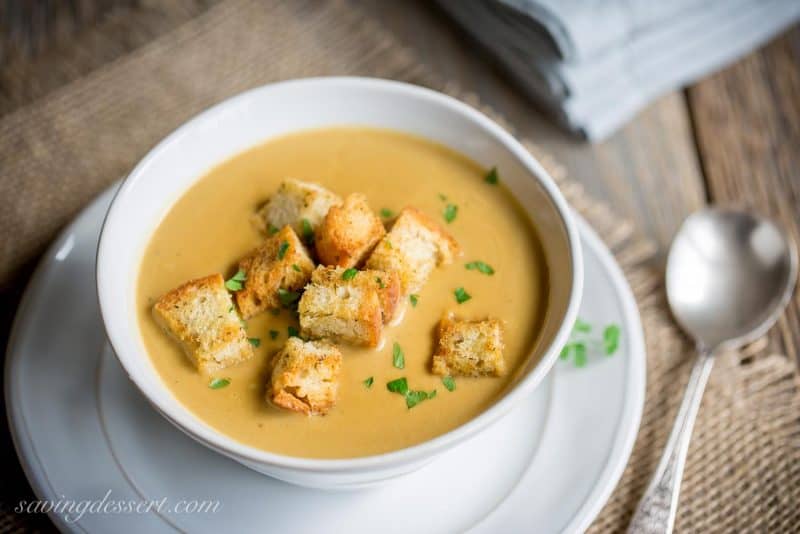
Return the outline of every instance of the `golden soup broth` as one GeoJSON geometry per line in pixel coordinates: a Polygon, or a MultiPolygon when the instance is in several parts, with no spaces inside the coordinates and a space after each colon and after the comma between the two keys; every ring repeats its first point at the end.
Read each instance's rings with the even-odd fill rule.
{"type": "Polygon", "coordinates": [[[385,130],[345,127],[301,132],[270,140],[215,167],[174,204],[155,231],[143,255],[137,287],[138,318],[145,346],[160,376],[178,400],[207,424],[240,442],[274,453],[313,458],[347,458],[388,452],[424,442],[464,424],[490,406],[506,388],[534,350],[547,299],[546,264],[533,225],[505,187],[485,183],[485,170],[464,156],[422,138],[385,130]],[[454,264],[436,269],[419,295],[417,307],[408,306],[402,324],[384,328],[385,345],[377,350],[342,346],[343,364],[337,405],[327,416],[309,417],[275,408],[265,401],[266,370],[269,359],[287,340],[287,326],[298,324],[293,312],[263,313],[246,322],[248,335],[262,340],[251,360],[214,375],[230,378],[230,386],[214,390],[171,338],[161,331],[152,318],[151,307],[159,296],[188,280],[218,272],[227,278],[235,272],[237,260],[264,240],[252,223],[252,215],[286,176],[316,182],[343,196],[355,192],[364,192],[376,213],[384,207],[396,212],[406,205],[414,205],[436,219],[457,239],[465,253],[454,264]],[[509,372],[502,378],[455,378],[456,390],[450,393],[430,370],[436,322],[449,310],[468,318],[497,317],[505,322],[505,357],[509,372]],[[385,383],[406,376],[411,389],[436,390],[437,396],[408,409],[402,396],[388,391],[385,383]],[[465,262],[484,260],[496,270],[493,276],[465,268],[465,262]],[[392,349],[396,341],[405,352],[405,369],[393,368],[392,349]],[[458,206],[457,217],[448,225],[442,215],[448,202],[458,206]],[[453,290],[463,286],[472,299],[458,305],[453,290]],[[368,389],[363,381],[374,376],[374,383],[368,389]],[[271,329],[280,333],[274,341],[268,333],[271,329]]]}

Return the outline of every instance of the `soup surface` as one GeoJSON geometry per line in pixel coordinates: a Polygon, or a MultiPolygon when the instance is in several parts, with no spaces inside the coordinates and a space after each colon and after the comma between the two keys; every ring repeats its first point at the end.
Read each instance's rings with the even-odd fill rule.
{"type": "Polygon", "coordinates": [[[143,254],[137,290],[138,318],[146,347],[157,371],[173,394],[201,420],[238,441],[271,452],[295,456],[321,458],[348,458],[387,452],[417,444],[460,426],[493,404],[536,350],[536,342],[547,301],[547,266],[532,224],[505,186],[485,182],[486,170],[463,156],[428,140],[386,130],[345,127],[302,132],[274,139],[238,155],[212,169],[173,205],[158,227],[143,254]],[[287,176],[318,183],[342,196],[355,192],[365,193],[374,212],[385,208],[396,212],[410,204],[432,216],[458,240],[465,254],[453,264],[436,269],[419,295],[416,306],[408,305],[402,323],[384,328],[384,344],[379,350],[341,346],[344,358],[337,405],[327,416],[310,417],[272,407],[265,399],[268,360],[287,340],[287,328],[298,324],[293,312],[263,313],[247,321],[247,335],[262,340],[253,359],[214,375],[231,379],[229,386],[214,390],[171,338],[158,328],[150,311],[156,299],[185,281],[218,272],[227,278],[235,273],[237,260],[264,241],[252,222],[253,214],[287,176]],[[504,321],[508,373],[503,378],[455,378],[455,390],[450,393],[430,370],[436,324],[447,310],[467,318],[495,317],[504,321]],[[386,382],[405,376],[411,389],[437,390],[436,397],[408,409],[402,396],[387,390],[386,382]],[[466,262],[481,260],[495,268],[493,276],[465,268],[466,262]],[[405,369],[393,368],[392,353],[395,341],[405,353],[405,369]],[[458,305],[453,291],[462,286],[473,298],[458,305]],[[443,215],[448,203],[458,206],[456,218],[447,224],[443,215]],[[279,333],[271,340],[270,329],[279,333]],[[364,382],[373,377],[371,388],[364,382]]]}

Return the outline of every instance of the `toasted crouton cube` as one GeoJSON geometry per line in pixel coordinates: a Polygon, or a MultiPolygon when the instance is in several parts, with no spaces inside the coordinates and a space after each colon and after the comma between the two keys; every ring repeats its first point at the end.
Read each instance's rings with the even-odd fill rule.
{"type": "Polygon", "coordinates": [[[375,248],[365,264],[367,268],[399,273],[402,294],[406,295],[418,292],[422,287],[435,267],[451,263],[460,252],[459,244],[446,232],[426,215],[413,207],[406,207],[400,213],[392,228],[375,248]]]}
{"type": "Polygon", "coordinates": [[[253,356],[253,347],[249,342],[230,295],[226,289],[223,277],[219,273],[210,276],[190,281],[165,294],[154,304],[153,311],[154,317],[161,327],[178,341],[187,355],[201,372],[210,373],[225,367],[239,363],[253,356]]]}
{"type": "Polygon", "coordinates": [[[324,342],[304,341],[296,337],[290,337],[282,349],[273,357],[272,370],[267,389],[267,399],[276,405],[286,409],[303,413],[307,415],[319,415],[327,413],[336,403],[342,358],[341,352],[333,345],[324,342]]]}
{"type": "Polygon", "coordinates": [[[377,243],[386,233],[382,221],[370,208],[364,195],[358,193],[349,195],[341,206],[332,206],[325,217],[315,235],[315,243],[318,257],[321,264],[344,267],[355,267],[361,265],[377,243]]]}
{"type": "MultiPolygon", "coordinates": [[[[312,275],[311,282],[306,288],[298,307],[301,331],[304,337],[315,339],[328,339],[332,341],[372,347],[379,345],[383,322],[383,305],[392,305],[389,297],[383,297],[377,275],[368,271],[318,266],[312,275]]],[[[388,281],[391,277],[381,272],[388,281]]]]}
{"type": "Polygon", "coordinates": [[[236,301],[243,318],[249,318],[269,308],[279,308],[286,296],[303,288],[310,278],[315,265],[304,245],[290,226],[284,226],[279,232],[269,238],[260,246],[239,262],[239,269],[245,273],[246,279],[242,290],[236,292],[236,301]]]}
{"type": "Polygon", "coordinates": [[[401,295],[400,276],[395,272],[388,272],[376,270],[363,270],[356,278],[360,278],[359,282],[375,283],[378,288],[381,305],[382,315],[384,324],[389,323],[394,317],[401,295]]]}
{"type": "Polygon", "coordinates": [[[339,205],[343,202],[340,197],[317,184],[289,178],[283,181],[276,192],[259,211],[257,221],[265,232],[273,231],[289,224],[299,235],[304,236],[304,225],[310,225],[310,230],[315,231],[332,206],[339,205]]]}
{"type": "Polygon", "coordinates": [[[440,322],[438,330],[438,344],[433,357],[432,369],[434,373],[442,376],[453,375],[476,377],[481,376],[502,376],[505,372],[503,332],[501,322],[495,319],[475,320],[458,319],[447,315],[440,322]]]}

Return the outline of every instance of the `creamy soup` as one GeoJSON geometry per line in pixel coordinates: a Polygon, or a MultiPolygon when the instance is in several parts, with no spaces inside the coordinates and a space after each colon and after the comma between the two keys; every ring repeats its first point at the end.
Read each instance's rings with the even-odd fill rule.
{"type": "Polygon", "coordinates": [[[138,318],[146,348],[163,381],[181,403],[210,426],[240,442],[274,453],[312,458],[348,458],[388,452],[424,442],[464,424],[495,402],[529,358],[536,357],[536,340],[547,304],[547,268],[536,233],[528,217],[503,185],[485,183],[486,170],[464,156],[425,139],[385,130],[345,127],[307,131],[270,140],[214,167],[173,205],[153,235],[143,255],[138,283],[138,318]],[[158,328],[150,311],[156,299],[185,281],[218,272],[227,278],[236,272],[236,262],[265,239],[252,223],[253,214],[286,177],[315,182],[342,196],[355,192],[364,192],[375,212],[385,208],[395,212],[410,204],[429,214],[457,239],[465,253],[453,264],[436,269],[419,295],[416,306],[408,305],[402,323],[384,328],[385,343],[379,350],[342,346],[343,364],[337,404],[326,416],[309,416],[278,409],[265,401],[268,361],[287,339],[287,327],[299,325],[293,312],[263,313],[247,321],[247,335],[262,340],[251,360],[213,375],[231,379],[227,388],[210,389],[209,378],[199,373],[175,341],[158,328]],[[430,370],[436,324],[447,310],[467,318],[495,317],[505,322],[505,355],[508,371],[504,377],[455,378],[456,389],[450,393],[430,370]],[[386,382],[405,376],[411,389],[437,391],[437,396],[408,409],[402,396],[387,390],[386,382]],[[405,353],[405,369],[393,368],[392,347],[396,341],[405,353]],[[495,268],[493,276],[465,268],[465,263],[481,260],[495,268]],[[473,298],[458,305],[453,291],[462,286],[473,298]],[[447,224],[443,215],[448,204],[458,205],[456,218],[447,224]],[[271,340],[270,329],[279,333],[271,340]]]}

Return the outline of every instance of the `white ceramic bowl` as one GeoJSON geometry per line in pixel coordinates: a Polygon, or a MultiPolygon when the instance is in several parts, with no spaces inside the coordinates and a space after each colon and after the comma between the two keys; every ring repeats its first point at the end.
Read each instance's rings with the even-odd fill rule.
{"type": "Polygon", "coordinates": [[[379,482],[411,471],[487,427],[513,407],[540,383],[552,366],[574,323],[582,291],[583,270],[578,234],[565,201],[544,169],[512,136],[478,111],[443,94],[408,84],[365,78],[319,78],[282,82],[251,90],[221,103],[192,119],[163,140],[136,166],[117,192],[104,222],[97,255],[97,283],[100,306],[107,333],[117,357],[131,379],[155,408],[177,427],[201,443],[260,472],[300,485],[322,488],[350,488],[379,482]],[[187,410],[163,383],[145,351],[135,313],[135,287],[142,254],[153,231],[174,202],[208,170],[220,162],[267,139],[300,130],[337,125],[360,125],[394,129],[425,137],[462,152],[486,167],[498,165],[505,185],[511,189],[536,224],[550,270],[549,306],[536,350],[538,354],[500,400],[473,420],[443,435],[416,446],[376,456],[337,460],[306,459],[275,454],[244,445],[216,431],[187,410]]]}

